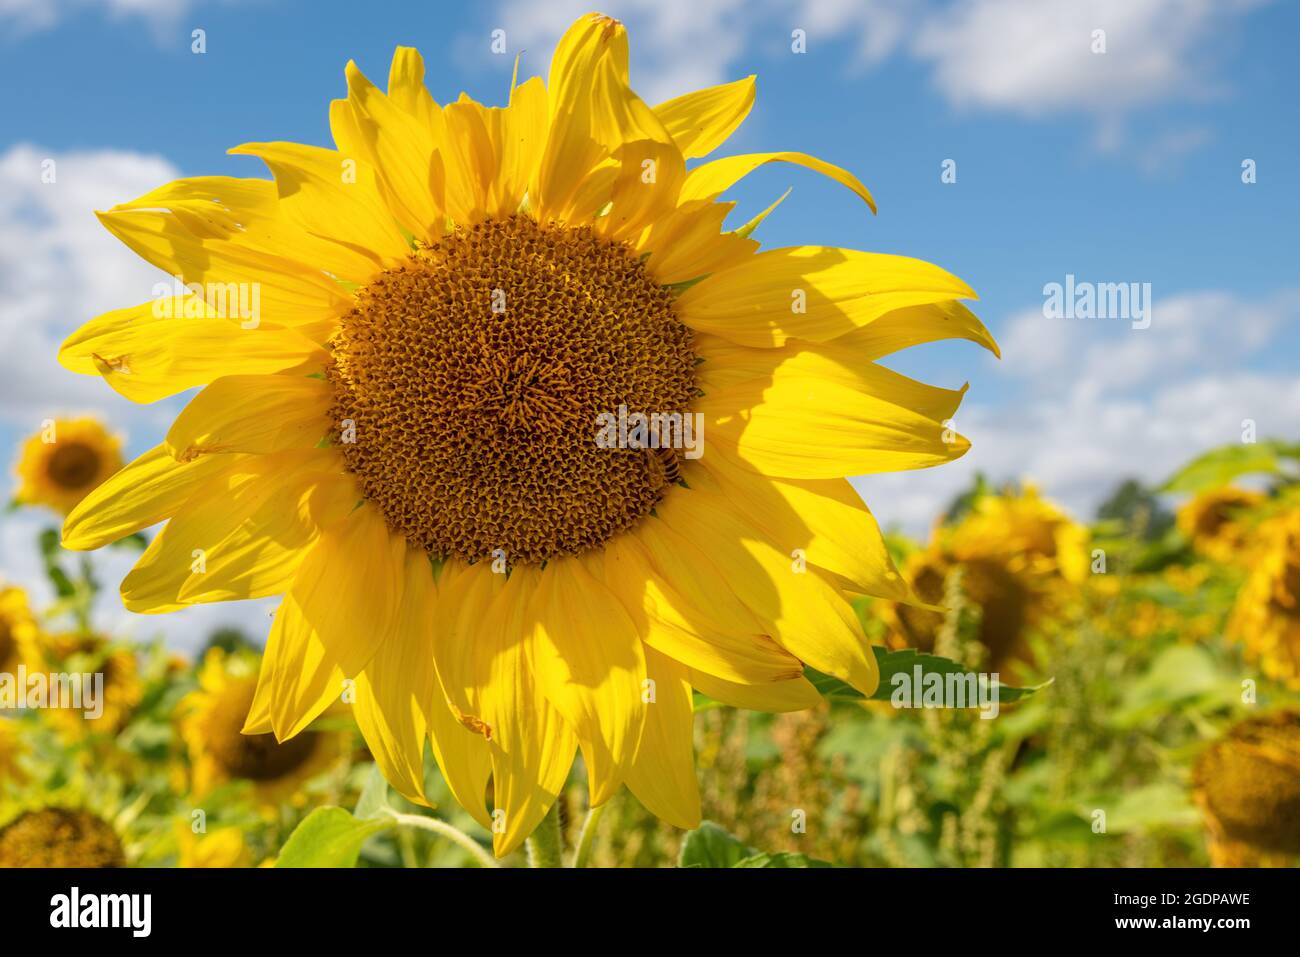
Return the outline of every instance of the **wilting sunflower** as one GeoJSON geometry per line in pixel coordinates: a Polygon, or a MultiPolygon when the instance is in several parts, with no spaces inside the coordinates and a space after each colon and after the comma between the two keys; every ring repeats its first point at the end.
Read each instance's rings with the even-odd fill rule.
{"type": "Polygon", "coordinates": [[[1265,523],[1258,531],[1257,548],[1259,555],[1238,595],[1226,632],[1228,637],[1244,644],[1249,658],[1258,662],[1266,675],[1294,687],[1300,687],[1300,508],[1283,513],[1265,523]]]}
{"type": "Polygon", "coordinates": [[[755,98],[753,77],[648,106],[629,88],[627,35],[619,22],[594,13],[578,20],[557,45],[548,80],[512,81],[507,106],[488,109],[465,97],[441,107],[425,89],[420,54],[399,47],[383,93],[349,63],[346,96],[330,105],[334,149],[268,142],[236,148],[269,164],[275,182],[211,177],[178,181],[100,215],[104,225],[147,260],[190,283],[187,294],[96,318],[64,344],[62,362],[144,402],[207,383],[159,444],[80,506],[64,526],[67,547],[89,549],[169,519],[122,587],[127,608],[152,614],[203,602],[282,594],[246,729],[292,740],[356,678],[356,717],[377,760],[402,794],[420,800],[426,735],[455,797],[486,827],[485,785],[492,776],[498,854],[514,849],[548,811],[581,748],[593,805],[607,801],[624,782],[654,814],[689,828],[700,818],[692,751],[691,687],[738,707],[792,711],[818,701],[804,663],[870,693],[879,674],[846,593],[912,598],[846,475],[934,466],[964,454],[969,442],[944,428],[964,393],[915,382],[874,362],[909,345],[955,337],[997,347],[961,299],[975,294],[947,271],[914,259],[812,245],[758,252],[752,226],[727,231],[721,194],[757,167],[778,160],[819,170],[873,205],[869,192],[851,173],[801,153],[758,153],[684,165],[715,150],[745,118],[755,98]],[[683,427],[701,421],[707,454],[683,427]],[[633,416],[656,416],[654,441],[633,416]]]}
{"type": "Polygon", "coordinates": [[[305,731],[280,743],[272,733],[242,734],[258,682],[258,662],[255,654],[227,654],[220,648],[209,650],[199,670],[199,689],[186,696],[177,709],[182,736],[188,749],[192,769],[191,794],[199,800],[219,786],[242,779],[252,783],[257,800],[268,807],[293,799],[306,781],[315,776],[348,751],[351,735],[334,731],[305,731]]]}
{"type": "Polygon", "coordinates": [[[1194,795],[1203,812],[1209,833],[1211,858],[1217,866],[1251,866],[1278,862],[1276,858],[1300,855],[1300,713],[1280,712],[1241,721],[1200,755],[1193,772],[1194,795]]]}
{"type": "Polygon", "coordinates": [[[97,814],[83,808],[50,806],[26,810],[0,828],[0,868],[29,867],[52,868],[56,867],[101,868],[126,866],[126,856],[121,838],[113,825],[97,814]]]}
{"type": "Polygon", "coordinates": [[[20,587],[0,584],[0,674],[16,674],[18,665],[25,664],[30,671],[39,659],[38,644],[38,625],[31,611],[26,594],[20,587]]]}
{"type": "MultiPolygon", "coordinates": [[[[1034,486],[1027,486],[1018,494],[987,494],[977,499],[971,511],[953,527],[937,527],[929,545],[907,557],[903,571],[921,599],[933,605],[943,604],[949,575],[960,566],[964,594],[981,612],[978,640],[988,652],[987,668],[994,671],[1031,658],[1026,638],[1032,625],[1057,604],[1069,587],[1081,583],[1088,572],[1087,530],[1040,496],[1034,486]]],[[[893,602],[883,607],[893,646],[932,650],[945,616],[939,611],[893,602]]]]}
{"type": "Polygon", "coordinates": [[[100,635],[75,632],[50,634],[42,642],[41,658],[47,669],[72,675],[102,675],[102,709],[97,716],[87,714],[88,708],[84,700],[82,707],[52,708],[48,713],[55,724],[72,735],[97,734],[113,735],[122,729],[144,694],[139,674],[139,666],[134,649],[100,635]]]}
{"type": "Polygon", "coordinates": [[[1177,512],[1177,525],[1199,553],[1223,563],[1241,561],[1246,557],[1241,553],[1246,544],[1249,527],[1242,522],[1244,514],[1264,501],[1266,497],[1260,493],[1231,486],[1224,486],[1197,495],[1184,504],[1177,512]]]}
{"type": "Polygon", "coordinates": [[[66,420],[55,420],[24,442],[14,471],[20,482],[15,497],[22,504],[47,506],[66,515],[90,492],[122,467],[121,439],[109,433],[99,420],[88,417],[66,420]]]}

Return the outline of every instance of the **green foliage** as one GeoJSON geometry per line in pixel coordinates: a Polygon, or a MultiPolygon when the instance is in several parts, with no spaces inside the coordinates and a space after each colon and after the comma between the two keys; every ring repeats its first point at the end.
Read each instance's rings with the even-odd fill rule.
{"type": "Polygon", "coordinates": [[[1162,486],[1161,491],[1176,493],[1197,493],[1228,484],[1245,475],[1272,475],[1289,479],[1295,477],[1295,464],[1300,458],[1300,446],[1278,441],[1263,441],[1252,443],[1239,443],[1214,449],[1199,456],[1181,468],[1162,486]]]}

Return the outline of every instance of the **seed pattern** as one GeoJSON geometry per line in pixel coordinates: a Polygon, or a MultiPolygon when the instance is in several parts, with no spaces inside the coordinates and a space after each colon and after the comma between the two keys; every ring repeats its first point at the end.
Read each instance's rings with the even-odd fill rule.
{"type": "Polygon", "coordinates": [[[527,216],[518,215],[457,230],[364,286],[332,343],[336,438],[366,497],[380,508],[391,528],[436,556],[479,561],[502,549],[509,564],[534,563],[596,547],[648,514],[670,486],[669,470],[639,449],[603,449],[596,442],[598,415],[619,409],[686,413],[697,394],[691,332],[674,316],[671,293],[656,283],[626,245],[597,238],[590,229],[540,225],[527,216]]]}

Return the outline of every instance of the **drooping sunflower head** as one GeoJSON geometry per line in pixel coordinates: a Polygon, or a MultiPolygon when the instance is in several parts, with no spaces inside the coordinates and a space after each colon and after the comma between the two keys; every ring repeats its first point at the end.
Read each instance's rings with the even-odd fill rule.
{"type": "Polygon", "coordinates": [[[24,442],[14,471],[19,482],[15,499],[24,504],[46,506],[64,514],[68,513],[88,494],[122,467],[121,438],[110,433],[97,418],[83,417],[66,420],[47,420],[42,429],[24,442]]]}
{"type": "Polygon", "coordinates": [[[1241,721],[1200,755],[1192,775],[1196,799],[1203,810],[1212,840],[1224,843],[1225,854],[1233,844],[1244,844],[1257,852],[1290,855],[1300,854],[1300,713],[1280,712],[1241,721]]]}
{"type": "Polygon", "coordinates": [[[24,812],[0,829],[0,867],[79,868],[108,868],[125,866],[126,859],[121,839],[111,824],[87,810],[61,807],[45,807],[24,812]]]}
{"type": "MultiPolygon", "coordinates": [[[[1028,487],[1019,494],[981,495],[971,512],[950,528],[938,527],[930,544],[909,556],[903,571],[921,600],[933,605],[944,605],[952,571],[961,569],[961,594],[980,609],[978,640],[987,652],[987,667],[992,671],[1030,660],[1027,631],[1087,572],[1087,531],[1028,487]]],[[[884,613],[895,646],[932,650],[945,617],[941,612],[902,603],[885,604],[884,613]]]]}
{"type": "Polygon", "coordinates": [[[1176,517],[1178,527],[1199,553],[1222,562],[1240,561],[1245,557],[1240,553],[1247,542],[1249,527],[1245,522],[1247,514],[1266,499],[1263,494],[1229,485],[1198,494],[1180,507],[1176,517]]]}
{"type": "MultiPolygon", "coordinates": [[[[355,682],[355,717],[378,764],[404,796],[423,801],[422,753],[427,739],[455,797],[486,827],[490,778],[498,854],[518,846],[555,801],[580,747],[595,805],[626,784],[655,814],[686,828],[700,819],[691,734],[692,688],[737,706],[792,711],[817,702],[805,664],[870,692],[879,674],[849,596],[915,601],[847,476],[938,465],[964,454],[970,443],[947,428],[965,390],[925,386],[875,362],[913,344],[961,337],[996,351],[996,343],[961,300],[975,294],[950,273],[918,260],[810,244],[760,252],[750,234],[772,208],[733,230],[720,195],[756,168],[775,161],[808,167],[847,187],[874,210],[870,192],[849,172],[800,152],[754,153],[685,166],[720,147],[754,105],[753,77],[648,106],[629,85],[627,34],[619,22],[594,13],[578,19],[556,47],[548,79],[512,80],[505,107],[433,100],[418,52],[399,48],[384,93],[349,63],[346,97],[330,104],[331,148],[257,142],[234,150],[264,159],[275,180],[208,177],[178,181],[101,214],[102,223],[145,259],[186,281],[185,293],[100,316],[66,341],[60,361],[144,402],[203,385],[161,442],[82,503],[65,522],[64,546],[90,549],[167,520],[122,587],[126,607],[148,614],[211,601],[283,594],[255,685],[196,709],[192,739],[222,715],[252,708],[243,729],[289,746],[355,682]]],[[[228,770],[282,759],[223,750],[228,770]]]]}
{"type": "Polygon", "coordinates": [[[99,634],[78,632],[61,632],[45,636],[42,641],[41,660],[49,669],[78,678],[85,688],[88,681],[102,692],[97,707],[90,707],[90,700],[84,697],[79,707],[70,697],[62,706],[52,707],[49,714],[54,723],[70,735],[77,736],[88,734],[113,735],[123,728],[143,697],[143,686],[139,672],[139,664],[134,649],[99,634]]]}
{"type": "Polygon", "coordinates": [[[1227,629],[1227,636],[1244,644],[1249,658],[1259,662],[1266,675],[1295,687],[1300,687],[1300,510],[1292,509],[1269,520],[1258,529],[1255,550],[1258,554],[1238,595],[1227,629]]]}
{"type": "Polygon", "coordinates": [[[199,688],[182,700],[177,710],[182,735],[191,760],[191,795],[201,799],[220,786],[237,781],[251,782],[255,798],[265,806],[295,798],[303,783],[322,771],[342,753],[344,744],[341,733],[308,731],[280,743],[271,733],[244,734],[242,729],[253,705],[258,669],[257,657],[243,652],[230,655],[217,647],[208,652],[199,670],[199,688]]]}

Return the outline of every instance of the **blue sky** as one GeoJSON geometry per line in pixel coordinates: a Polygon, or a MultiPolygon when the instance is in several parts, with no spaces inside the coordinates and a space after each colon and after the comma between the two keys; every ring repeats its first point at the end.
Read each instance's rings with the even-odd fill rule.
{"type": "MultiPolygon", "coordinates": [[[[1242,418],[1255,419],[1261,436],[1300,437],[1300,382],[1294,374],[1300,343],[1300,278],[1296,274],[1300,125],[1296,121],[1298,4],[1241,0],[969,0],[957,3],[848,0],[635,0],[604,5],[630,27],[633,83],[651,103],[688,89],[757,73],[756,108],[724,153],[797,148],[856,172],[880,201],[876,217],[840,187],[794,167],[767,167],[734,191],[740,223],[792,185],[793,193],[756,236],[769,246],[815,243],[913,255],[945,266],[980,291],[977,311],[1004,345],[1001,363],[966,343],[925,346],[890,360],[900,370],[945,386],[972,385],[956,424],[975,444],[966,460],[941,470],[864,479],[859,485],[882,521],[923,532],[937,509],[979,469],[999,478],[1033,478],[1064,505],[1085,515],[1127,474],[1157,481],[1192,453],[1237,439],[1242,418]],[[1044,318],[1043,287],[1069,274],[1082,281],[1151,283],[1154,321],[1147,330],[1119,321],[1044,318]],[[806,31],[806,53],[791,52],[791,31],[806,31]],[[941,183],[941,163],[956,162],[956,183],[941,183]],[[1257,183],[1241,182],[1245,159],[1256,161],[1257,183]],[[1093,53],[1094,30],[1105,30],[1105,53],[1093,53]]],[[[0,159],[0,450],[11,450],[48,415],[90,409],[108,415],[138,452],[156,442],[176,403],[136,409],[101,385],[63,373],[51,359],[57,343],[87,317],[146,299],[153,275],[103,232],[90,213],[179,175],[265,175],[259,162],[224,152],[240,142],[281,139],[327,144],[327,102],[344,92],[343,66],[350,57],[381,83],[395,44],[421,47],[433,96],[444,103],[463,91],[494,104],[505,96],[515,52],[523,51],[521,73],[544,75],[554,39],[585,3],[343,3],[294,0],[8,0],[0,4],[0,80],[7,91],[0,159]],[[491,30],[504,29],[508,55],[490,53],[491,30]],[[41,161],[57,161],[57,183],[41,183],[41,161]],[[206,53],[190,52],[195,28],[206,31],[206,53]]],[[[0,575],[34,584],[29,540],[43,520],[28,513],[0,524],[0,575]]],[[[258,608],[203,609],[164,627],[183,646],[217,621],[266,614],[258,608]]],[[[106,580],[119,572],[120,559],[107,559],[106,580]]]]}

